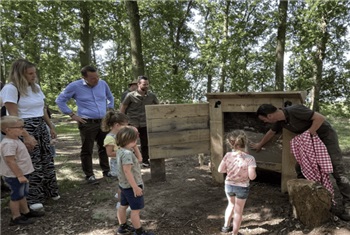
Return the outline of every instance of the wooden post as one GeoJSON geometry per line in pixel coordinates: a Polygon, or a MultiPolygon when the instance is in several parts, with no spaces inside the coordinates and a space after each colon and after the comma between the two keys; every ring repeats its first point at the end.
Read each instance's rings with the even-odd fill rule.
{"type": "Polygon", "coordinates": [[[165,163],[165,159],[150,159],[151,167],[150,165],[151,171],[151,177],[152,181],[159,182],[166,181],[166,176],[165,163]]]}
{"type": "Polygon", "coordinates": [[[291,132],[286,129],[283,129],[283,141],[282,160],[282,164],[281,185],[281,192],[284,193],[288,191],[287,184],[288,180],[297,178],[296,176],[295,167],[294,167],[296,163],[295,157],[293,155],[290,150],[290,140],[297,134],[295,134],[291,132]]]}
{"type": "Polygon", "coordinates": [[[216,99],[209,100],[210,128],[211,156],[211,171],[214,181],[220,183],[224,182],[224,178],[223,174],[218,172],[218,167],[223,157],[224,152],[223,143],[223,138],[224,130],[223,126],[224,122],[223,119],[223,115],[221,101],[216,99]]]}

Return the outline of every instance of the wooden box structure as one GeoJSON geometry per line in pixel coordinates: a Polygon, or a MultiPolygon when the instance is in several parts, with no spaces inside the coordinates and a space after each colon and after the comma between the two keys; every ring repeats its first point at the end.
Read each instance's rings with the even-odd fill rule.
{"type": "MultiPolygon", "coordinates": [[[[286,101],[290,101],[294,104],[299,104],[304,102],[306,92],[235,92],[233,93],[210,93],[206,94],[208,103],[192,104],[156,105],[152,105],[146,106],[147,127],[149,140],[149,150],[151,165],[151,174],[152,180],[159,181],[165,180],[165,159],[168,158],[192,156],[201,153],[210,155],[212,176],[215,181],[220,182],[224,181],[223,174],[218,173],[217,169],[220,162],[226,151],[224,145],[224,136],[225,132],[224,123],[224,113],[255,113],[258,108],[261,104],[268,103],[272,104],[279,108],[283,107],[286,101]]],[[[281,161],[268,162],[268,159],[257,159],[258,166],[262,168],[279,172],[282,174],[281,191],[286,193],[287,189],[286,182],[290,179],[295,177],[295,173],[294,169],[295,159],[290,153],[289,142],[294,135],[290,132],[284,129],[283,132],[283,141],[280,156],[275,157],[281,161]]]]}

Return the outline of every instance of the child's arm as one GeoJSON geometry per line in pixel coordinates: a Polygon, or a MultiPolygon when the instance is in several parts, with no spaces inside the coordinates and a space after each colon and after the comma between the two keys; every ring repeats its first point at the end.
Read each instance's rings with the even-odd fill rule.
{"type": "Polygon", "coordinates": [[[222,160],[218,168],[218,172],[221,173],[226,173],[226,169],[225,164],[222,160]]]}
{"type": "Polygon", "coordinates": [[[5,157],[5,161],[8,166],[10,169],[15,175],[19,181],[21,183],[25,183],[29,182],[28,180],[23,174],[22,170],[18,167],[15,156],[14,155],[12,156],[7,156],[5,157]]]}
{"type": "Polygon", "coordinates": [[[227,172],[226,165],[224,161],[224,159],[223,159],[220,164],[218,168],[218,172],[221,173],[226,173],[227,172]]]}
{"type": "Polygon", "coordinates": [[[118,152],[114,151],[114,146],[112,145],[105,145],[106,152],[108,157],[114,158],[116,157],[116,153],[118,152]]]}
{"type": "Polygon", "coordinates": [[[248,167],[248,176],[250,180],[254,180],[255,179],[257,175],[256,174],[256,167],[250,167],[252,166],[248,167]]]}
{"type": "Polygon", "coordinates": [[[123,170],[126,177],[133,190],[134,194],[135,197],[140,196],[142,196],[143,192],[143,190],[139,187],[138,186],[135,181],[134,177],[131,171],[132,165],[130,164],[125,164],[127,165],[123,165],[123,170]]]}
{"type": "Polygon", "coordinates": [[[137,158],[139,162],[142,162],[142,155],[137,145],[136,144],[134,148],[133,146],[134,153],[137,158]]]}

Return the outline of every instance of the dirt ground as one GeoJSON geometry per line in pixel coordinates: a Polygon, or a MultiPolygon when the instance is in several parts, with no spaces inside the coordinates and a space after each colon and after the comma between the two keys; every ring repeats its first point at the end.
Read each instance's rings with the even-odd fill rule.
{"type": "MultiPolygon", "coordinates": [[[[216,235],[221,234],[220,229],[223,224],[223,219],[227,201],[224,192],[224,186],[213,182],[208,165],[210,157],[205,155],[204,165],[200,167],[197,156],[170,159],[166,160],[166,182],[152,182],[149,169],[142,169],[145,186],[145,208],[141,211],[142,226],[158,235],[182,235],[189,234],[216,235]]],[[[61,189],[61,199],[57,201],[48,200],[44,205],[46,216],[38,219],[35,224],[23,227],[17,226],[8,227],[10,211],[7,205],[3,205],[1,209],[1,234],[6,235],[19,234],[17,235],[68,234],[94,235],[101,234],[115,234],[117,227],[116,211],[115,206],[116,200],[114,196],[116,192],[117,180],[102,178],[102,174],[99,168],[97,158],[94,159],[96,176],[100,178],[98,186],[85,184],[80,165],[79,154],[80,143],[78,137],[67,136],[59,136],[59,142],[56,147],[57,153],[61,156],[56,159],[57,174],[61,189]]],[[[291,207],[288,200],[288,195],[280,192],[280,174],[258,170],[258,178],[252,182],[251,191],[244,211],[243,220],[240,231],[243,234],[273,234],[280,235],[289,234],[293,235],[306,234],[327,234],[341,235],[350,234],[350,223],[342,221],[335,217],[321,227],[312,229],[306,227],[297,220],[293,219],[291,207]]],[[[350,156],[344,158],[348,170],[350,165],[350,156]]],[[[6,201],[9,193],[2,193],[2,201],[6,201]]]]}

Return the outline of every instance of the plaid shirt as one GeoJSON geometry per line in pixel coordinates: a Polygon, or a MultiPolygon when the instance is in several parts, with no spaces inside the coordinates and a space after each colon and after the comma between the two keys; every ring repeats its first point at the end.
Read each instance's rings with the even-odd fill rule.
{"type": "Polygon", "coordinates": [[[309,131],[306,131],[301,134],[293,138],[290,142],[291,150],[297,161],[301,167],[302,172],[306,179],[314,181],[319,182],[331,193],[332,197],[334,197],[334,190],[331,182],[329,177],[329,173],[333,173],[333,168],[329,154],[325,145],[317,135],[312,136],[309,131]]]}

